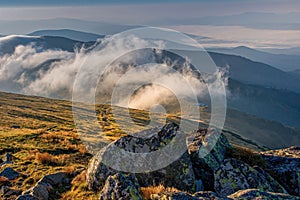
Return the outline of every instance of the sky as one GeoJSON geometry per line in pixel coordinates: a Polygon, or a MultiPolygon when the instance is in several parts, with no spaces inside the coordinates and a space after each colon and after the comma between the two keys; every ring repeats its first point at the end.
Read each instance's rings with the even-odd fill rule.
{"type": "MultiPolygon", "coordinates": [[[[211,37],[216,40],[222,45],[235,45],[243,44],[249,46],[268,47],[269,43],[275,46],[300,46],[299,38],[300,32],[300,0],[226,0],[188,0],[184,1],[176,0],[147,0],[143,1],[137,0],[88,0],[84,1],[80,0],[51,0],[47,1],[35,0],[22,1],[14,0],[9,1],[0,1],[0,34],[24,34],[29,32],[24,31],[22,26],[9,27],[9,23],[1,23],[1,21],[32,20],[38,20],[58,18],[68,18],[125,25],[157,26],[170,28],[199,36],[211,37]],[[262,16],[258,15],[249,21],[249,16],[237,16],[244,13],[271,13],[275,16],[262,16]],[[204,23],[202,19],[206,17],[219,17],[218,19],[210,18],[206,19],[206,21],[215,23],[204,23]],[[232,19],[223,20],[223,16],[231,16],[238,15],[232,19]],[[226,40],[226,43],[220,43],[221,40],[226,40]],[[296,18],[292,13],[297,13],[296,18]],[[232,40],[232,44],[227,42],[232,40]]],[[[84,31],[89,32],[89,29],[80,29],[84,31]]],[[[49,30],[56,28],[49,26],[49,30]]]]}
{"type": "Polygon", "coordinates": [[[135,0],[104,0],[100,1],[94,0],[88,0],[84,1],[80,0],[50,0],[48,1],[34,0],[23,1],[11,0],[9,1],[0,1],[0,18],[3,20],[30,19],[41,19],[57,17],[65,17],[95,20],[101,20],[109,22],[122,23],[148,23],[154,20],[163,19],[163,20],[185,18],[208,16],[218,16],[242,13],[245,12],[266,12],[279,13],[298,12],[300,7],[300,1],[294,0],[287,0],[283,1],[277,0],[225,0],[188,0],[184,1],[174,0],[150,0],[141,1],[135,0]]]}

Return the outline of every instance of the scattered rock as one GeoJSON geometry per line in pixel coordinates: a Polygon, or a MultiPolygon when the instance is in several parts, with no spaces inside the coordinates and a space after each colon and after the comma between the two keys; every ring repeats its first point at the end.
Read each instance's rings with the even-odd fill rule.
{"type": "Polygon", "coordinates": [[[100,200],[109,200],[113,199],[124,200],[142,200],[141,192],[140,187],[135,176],[133,174],[129,175],[125,175],[121,173],[117,173],[117,174],[108,177],[105,183],[105,185],[100,194],[100,200]]]}
{"type": "Polygon", "coordinates": [[[225,159],[223,164],[215,172],[215,190],[219,195],[226,196],[231,194],[239,190],[254,188],[260,189],[265,191],[274,192],[284,193],[285,191],[282,186],[278,183],[269,175],[265,172],[261,173],[256,170],[247,164],[235,159],[231,158],[232,159],[225,159]]]}
{"type": "Polygon", "coordinates": [[[29,194],[39,199],[40,200],[48,200],[49,198],[49,191],[53,190],[52,186],[49,184],[41,182],[38,182],[36,185],[27,191],[22,194],[29,194]]]}
{"type": "MultiPolygon", "coordinates": [[[[109,159],[113,162],[111,166],[117,165],[117,167],[120,165],[125,166],[130,168],[131,165],[135,165],[142,168],[150,164],[156,162],[158,165],[166,160],[161,160],[160,156],[149,156],[149,154],[142,154],[156,151],[168,145],[172,146],[173,138],[182,139],[181,147],[176,141],[174,148],[180,148],[187,149],[185,141],[184,134],[179,130],[179,126],[173,123],[168,123],[160,131],[153,129],[137,133],[136,134],[140,137],[130,136],[126,136],[121,138],[94,157],[88,168],[87,175],[87,181],[89,188],[95,191],[99,190],[103,185],[107,177],[117,173],[117,171],[110,167],[106,166],[103,162],[104,157],[109,159]],[[121,154],[119,149],[123,149],[125,153],[128,152],[134,153],[142,161],[134,160],[136,159],[130,160],[126,154],[122,157],[115,157],[121,154]],[[110,148],[112,146],[116,146],[116,149],[110,148]],[[144,136],[148,134],[148,138],[144,136]]],[[[195,191],[195,178],[188,152],[186,152],[170,165],[158,170],[146,173],[137,173],[136,176],[141,186],[145,187],[151,185],[157,185],[161,184],[167,187],[172,186],[185,191],[195,191]]]]}
{"type": "Polygon", "coordinates": [[[66,174],[62,172],[57,172],[59,173],[51,174],[47,175],[42,178],[35,186],[28,190],[22,193],[24,194],[28,194],[39,199],[40,200],[48,200],[51,194],[54,190],[54,187],[59,187],[63,185],[61,184],[64,184],[66,180],[66,174]]]}
{"type": "Polygon", "coordinates": [[[267,169],[268,172],[287,190],[289,194],[293,195],[300,196],[300,147],[299,147],[294,146],[289,148],[276,150],[266,151],[268,152],[262,152],[263,159],[266,161],[267,169]]]}
{"type": "Polygon", "coordinates": [[[52,185],[53,186],[58,186],[63,184],[64,182],[65,184],[66,178],[66,173],[62,172],[57,172],[59,173],[50,174],[43,177],[39,182],[47,183],[52,185]]]}
{"type": "Polygon", "coordinates": [[[16,196],[20,195],[22,192],[21,190],[16,190],[9,188],[11,187],[6,186],[2,186],[0,192],[1,195],[5,198],[9,197],[16,196]]]}
{"type": "Polygon", "coordinates": [[[14,158],[12,154],[8,153],[5,155],[5,160],[4,161],[1,159],[0,158],[1,163],[0,161],[0,166],[3,166],[4,165],[13,163],[13,158],[14,158]]]}
{"type": "Polygon", "coordinates": [[[245,189],[247,190],[242,190],[235,192],[237,193],[232,194],[229,196],[227,197],[234,199],[253,200],[269,199],[276,200],[300,200],[300,198],[286,194],[280,193],[276,193],[268,192],[257,189],[245,189]]]}
{"type": "Polygon", "coordinates": [[[151,195],[151,200],[199,200],[199,198],[191,195],[192,194],[190,194],[183,192],[177,192],[173,193],[169,192],[164,192],[166,193],[156,194],[151,195]]]}
{"type": "Polygon", "coordinates": [[[227,200],[229,198],[220,198],[216,193],[209,191],[201,191],[203,192],[198,192],[193,195],[185,192],[165,192],[161,194],[153,194],[151,197],[152,200],[227,200]]]}
{"type": "Polygon", "coordinates": [[[40,200],[38,198],[28,194],[23,195],[19,196],[16,200],[40,200]]]}
{"type": "Polygon", "coordinates": [[[6,158],[4,162],[7,163],[12,163],[13,161],[13,155],[9,153],[7,153],[5,157],[6,158]]]}
{"type": "Polygon", "coordinates": [[[226,150],[231,147],[227,139],[224,135],[219,133],[214,129],[205,130],[205,134],[198,134],[194,141],[190,144],[188,148],[190,155],[194,171],[197,179],[201,179],[203,181],[205,190],[214,190],[214,177],[213,173],[222,163],[225,157],[226,150]]]}
{"type": "Polygon", "coordinates": [[[218,196],[215,192],[209,191],[200,191],[202,192],[198,192],[193,195],[196,197],[197,197],[201,199],[212,200],[212,199],[215,200],[227,200],[227,198],[222,198],[218,196]]]}
{"type": "Polygon", "coordinates": [[[20,174],[10,167],[8,167],[4,169],[0,174],[0,176],[2,176],[10,180],[13,180],[19,177],[20,175],[20,174]]]}

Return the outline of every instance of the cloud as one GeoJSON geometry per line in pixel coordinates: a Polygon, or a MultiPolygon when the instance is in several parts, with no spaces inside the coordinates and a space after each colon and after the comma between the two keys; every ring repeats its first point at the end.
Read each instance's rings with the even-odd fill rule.
{"type": "Polygon", "coordinates": [[[203,96],[207,95],[207,88],[210,87],[217,91],[224,82],[226,83],[226,74],[222,71],[218,71],[213,75],[202,75],[208,82],[206,83],[191,71],[191,67],[189,61],[180,62],[177,60],[171,60],[163,58],[162,51],[145,50],[131,51],[135,49],[146,49],[153,46],[157,46],[157,49],[163,49],[165,43],[161,41],[147,41],[131,35],[125,37],[115,38],[107,37],[98,41],[98,43],[91,49],[80,49],[72,53],[60,50],[42,50],[32,44],[26,46],[22,45],[17,46],[11,55],[6,54],[0,58],[0,81],[2,90],[54,98],[71,99],[75,92],[78,101],[86,101],[94,100],[95,94],[101,103],[110,99],[112,94],[119,89],[121,91],[113,101],[116,104],[123,106],[144,109],[149,109],[152,105],[173,102],[175,98],[198,96],[203,96]],[[174,70],[174,66],[181,65],[181,72],[174,70]],[[159,63],[155,63],[156,59],[161,59],[159,63]],[[139,62],[145,63],[143,65],[137,66],[139,62]],[[126,103],[125,99],[130,99],[126,103]]]}

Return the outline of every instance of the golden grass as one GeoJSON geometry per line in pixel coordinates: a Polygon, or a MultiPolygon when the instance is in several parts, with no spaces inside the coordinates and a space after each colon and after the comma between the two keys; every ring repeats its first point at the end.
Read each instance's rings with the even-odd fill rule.
{"type": "Polygon", "coordinates": [[[56,156],[54,156],[46,152],[44,153],[36,153],[35,156],[35,161],[44,165],[65,165],[66,163],[66,161],[69,157],[69,155],[64,154],[56,156]]]}
{"type": "Polygon", "coordinates": [[[164,186],[160,184],[161,185],[156,186],[152,186],[144,187],[141,188],[143,198],[146,200],[150,200],[151,199],[151,195],[155,194],[159,194],[165,192],[179,192],[179,190],[173,187],[167,187],[167,188],[164,186]]]}
{"type": "Polygon", "coordinates": [[[80,199],[94,200],[99,199],[99,196],[96,194],[88,190],[86,186],[86,170],[84,170],[73,179],[71,183],[72,186],[70,190],[63,194],[62,195],[61,199],[63,200],[80,199]]]}

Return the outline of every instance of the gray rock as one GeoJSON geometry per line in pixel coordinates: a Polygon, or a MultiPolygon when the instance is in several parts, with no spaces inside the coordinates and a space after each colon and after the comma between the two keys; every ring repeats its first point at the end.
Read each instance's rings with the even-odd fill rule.
{"type": "Polygon", "coordinates": [[[164,192],[166,193],[159,194],[155,194],[151,195],[151,200],[198,200],[201,198],[193,196],[191,194],[183,192],[173,192],[175,193],[169,192],[164,192]]]}
{"type": "Polygon", "coordinates": [[[20,175],[20,174],[10,167],[8,167],[4,169],[0,174],[0,176],[2,176],[10,180],[13,180],[19,177],[20,175]]]}
{"type": "Polygon", "coordinates": [[[63,184],[66,178],[66,173],[62,172],[57,172],[59,173],[50,174],[43,177],[39,182],[42,182],[50,184],[53,186],[57,186],[63,184]]]}
{"type": "Polygon", "coordinates": [[[52,186],[49,184],[42,182],[38,182],[36,185],[27,191],[22,194],[28,194],[37,198],[40,200],[48,200],[49,198],[49,191],[53,190],[52,186]]]}
{"type": "Polygon", "coordinates": [[[153,194],[151,197],[152,200],[229,200],[229,198],[223,198],[219,197],[216,193],[209,191],[201,191],[203,192],[198,192],[194,194],[193,195],[185,192],[164,192],[161,194],[153,194]]]}
{"type": "Polygon", "coordinates": [[[215,191],[221,196],[226,196],[231,194],[239,190],[255,188],[260,189],[265,191],[274,192],[284,193],[285,192],[284,188],[269,175],[265,172],[261,173],[256,170],[247,164],[241,161],[231,158],[233,159],[225,159],[223,164],[216,170],[214,174],[215,178],[215,191]]]}
{"type": "Polygon", "coordinates": [[[139,182],[142,187],[146,187],[152,185],[158,185],[162,184],[166,187],[174,187],[180,190],[193,192],[196,190],[195,185],[196,180],[195,179],[194,172],[192,168],[192,165],[188,154],[186,151],[179,159],[168,166],[162,169],[155,171],[147,173],[140,174],[136,174],[137,177],[139,182]]]}
{"type": "Polygon", "coordinates": [[[1,163],[0,161],[0,166],[4,166],[4,165],[13,163],[13,158],[14,158],[12,154],[8,153],[5,155],[5,159],[3,162],[2,159],[0,159],[1,163]]]}
{"type": "Polygon", "coordinates": [[[37,198],[40,200],[48,200],[50,195],[54,190],[54,187],[58,187],[62,185],[63,184],[66,177],[66,174],[62,172],[60,172],[56,173],[47,175],[40,179],[38,183],[33,187],[23,193],[24,194],[28,194],[37,198]]]}
{"type": "Polygon", "coordinates": [[[218,196],[215,192],[209,191],[200,191],[202,192],[198,192],[194,194],[194,196],[204,200],[229,200],[229,199],[225,197],[226,198],[222,198],[218,196]]]}
{"type": "Polygon", "coordinates": [[[294,147],[287,148],[285,149],[273,150],[261,153],[265,161],[267,166],[267,170],[283,187],[287,190],[289,194],[293,195],[300,196],[300,147],[292,146],[294,147]]]}
{"type": "Polygon", "coordinates": [[[18,196],[16,200],[40,200],[38,198],[28,194],[23,194],[25,195],[18,196]]]}
{"type": "Polygon", "coordinates": [[[247,190],[242,190],[238,191],[235,193],[228,196],[228,198],[246,200],[260,200],[264,199],[281,200],[300,200],[300,198],[295,196],[293,196],[286,194],[280,193],[276,193],[268,192],[256,189],[245,189],[247,190]]]}
{"type": "Polygon", "coordinates": [[[189,151],[192,163],[196,178],[202,180],[204,184],[204,190],[214,190],[214,177],[213,173],[222,163],[225,157],[226,150],[231,147],[227,139],[224,135],[219,133],[216,129],[209,129],[205,134],[201,134],[195,137],[194,141],[187,147],[189,151]],[[208,154],[205,157],[204,154],[208,154]],[[214,142],[216,144],[213,146],[214,142]]]}
{"type": "MultiPolygon", "coordinates": [[[[136,176],[141,186],[143,187],[151,185],[157,185],[162,184],[167,187],[172,186],[185,191],[195,191],[195,178],[191,162],[187,150],[179,159],[169,165],[158,170],[146,173],[137,173],[136,176]]],[[[160,131],[153,129],[146,131],[148,135],[151,134],[150,137],[145,137],[143,138],[131,136],[126,136],[121,138],[114,143],[119,149],[123,149],[128,152],[139,153],[146,153],[159,150],[161,148],[165,147],[167,144],[172,143],[174,138],[181,138],[183,134],[180,131],[178,125],[171,123],[165,125],[160,131]]],[[[130,160],[125,154],[120,161],[120,158],[115,156],[120,154],[120,152],[116,152],[109,147],[96,155],[90,164],[87,171],[87,182],[89,188],[95,191],[99,190],[103,185],[107,177],[117,173],[117,171],[110,167],[106,166],[103,162],[103,156],[113,161],[116,165],[120,165],[130,167],[130,165],[135,165],[143,167],[142,165],[149,165],[149,163],[160,162],[164,162],[158,157],[145,157],[142,163],[135,160],[130,160]]],[[[184,143],[179,143],[183,146],[181,146],[176,143],[176,148],[183,148],[187,149],[185,142],[185,138],[183,138],[184,143]]],[[[136,134],[140,136],[144,135],[145,131],[136,134]]],[[[146,154],[135,154],[141,157],[146,154]]]]}
{"type": "Polygon", "coordinates": [[[133,174],[129,175],[125,175],[121,173],[117,173],[117,174],[108,177],[105,183],[105,185],[100,194],[100,200],[110,200],[114,199],[123,200],[142,200],[141,192],[140,187],[135,176],[133,174]]]}
{"type": "Polygon", "coordinates": [[[9,153],[7,153],[5,157],[6,158],[4,162],[7,163],[12,163],[13,161],[13,155],[9,153]]]}
{"type": "Polygon", "coordinates": [[[0,194],[2,194],[4,198],[13,196],[17,196],[21,194],[23,192],[20,190],[16,190],[9,188],[11,187],[6,186],[2,186],[0,192],[0,194]]]}

